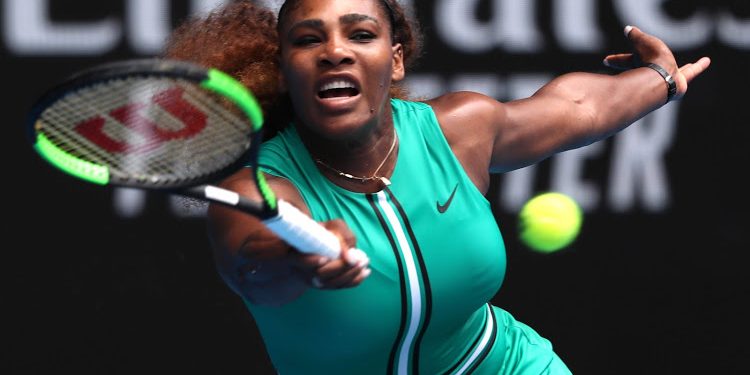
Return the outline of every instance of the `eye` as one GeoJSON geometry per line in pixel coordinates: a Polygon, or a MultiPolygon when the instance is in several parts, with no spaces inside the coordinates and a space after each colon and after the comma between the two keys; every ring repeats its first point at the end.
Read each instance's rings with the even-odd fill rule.
{"type": "Polygon", "coordinates": [[[360,31],[353,33],[350,38],[353,40],[358,41],[365,42],[370,41],[376,38],[376,37],[373,33],[365,31],[360,31]]]}
{"type": "Polygon", "coordinates": [[[314,44],[320,42],[320,39],[318,37],[310,35],[306,35],[294,39],[292,43],[296,46],[305,46],[314,44]]]}

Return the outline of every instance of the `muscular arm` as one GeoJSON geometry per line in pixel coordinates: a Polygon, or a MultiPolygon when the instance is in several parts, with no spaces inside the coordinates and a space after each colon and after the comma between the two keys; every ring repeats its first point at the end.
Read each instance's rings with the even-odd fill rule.
{"type": "MultiPolygon", "coordinates": [[[[208,211],[207,224],[217,270],[229,287],[237,294],[254,303],[263,304],[280,304],[298,297],[307,288],[305,275],[288,261],[287,255],[292,249],[267,229],[259,219],[219,205],[210,205],[208,211]]],[[[251,198],[258,198],[258,194],[251,179],[250,170],[244,168],[222,182],[221,186],[251,198]]],[[[284,191],[285,182],[269,177],[269,184],[291,202],[304,211],[304,205],[300,205],[299,194],[293,191],[284,191]]]]}
{"type": "MultiPolygon", "coordinates": [[[[318,278],[322,282],[316,287],[332,289],[356,286],[368,275],[367,264],[352,265],[344,261],[347,250],[355,244],[354,236],[341,221],[331,221],[322,224],[341,238],[343,248],[342,259],[329,259],[316,255],[308,255],[297,252],[265,227],[259,219],[219,205],[210,205],[207,219],[208,231],[218,272],[229,287],[236,293],[252,303],[257,304],[278,306],[296,299],[311,287],[313,278],[318,278]]],[[[294,205],[307,214],[308,210],[297,190],[288,180],[267,175],[268,184],[277,196],[294,205]]],[[[222,182],[221,186],[251,198],[258,198],[259,194],[256,189],[249,169],[244,168],[222,182]]]]}
{"type": "Polygon", "coordinates": [[[490,126],[494,131],[491,170],[495,172],[505,172],[535,163],[556,153],[584,146],[611,136],[664,104],[666,96],[666,84],[657,73],[648,68],[638,68],[614,76],[588,73],[571,73],[558,77],[543,87],[529,98],[515,101],[505,104],[502,115],[495,118],[496,123],[490,126]]]}
{"type": "Polygon", "coordinates": [[[552,80],[529,98],[502,103],[481,94],[466,92],[451,93],[430,101],[451,147],[472,179],[482,192],[487,190],[489,182],[489,173],[510,171],[536,163],[556,153],[590,144],[613,135],[665,103],[667,92],[666,83],[659,74],[650,68],[640,67],[639,59],[664,66],[676,79],[679,99],[687,90],[688,82],[707,68],[710,61],[706,58],[678,68],[670,50],[658,39],[635,28],[629,35],[638,54],[611,55],[606,58],[611,64],[628,70],[616,75],[585,73],[569,73],[552,80]]]}

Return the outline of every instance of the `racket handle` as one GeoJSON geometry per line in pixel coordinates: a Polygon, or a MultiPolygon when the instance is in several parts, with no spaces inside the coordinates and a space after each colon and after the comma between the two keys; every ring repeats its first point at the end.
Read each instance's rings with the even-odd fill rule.
{"type": "Polygon", "coordinates": [[[286,201],[278,200],[278,215],[263,221],[268,228],[292,246],[302,252],[318,254],[333,259],[338,258],[341,251],[339,238],[331,232],[308,216],[286,201]]]}

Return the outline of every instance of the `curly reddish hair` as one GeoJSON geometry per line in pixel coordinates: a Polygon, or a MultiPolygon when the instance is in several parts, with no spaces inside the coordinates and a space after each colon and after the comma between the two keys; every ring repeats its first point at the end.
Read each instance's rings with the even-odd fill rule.
{"type": "MultiPolygon", "coordinates": [[[[291,102],[287,94],[280,91],[279,43],[278,30],[290,10],[299,4],[299,0],[286,0],[282,6],[278,18],[273,11],[250,0],[230,2],[202,17],[192,17],[181,24],[171,33],[162,56],[166,58],[190,61],[206,67],[216,68],[236,78],[253,92],[263,109],[266,120],[266,137],[270,137],[289,123],[293,112],[291,102]]],[[[405,64],[408,69],[413,65],[421,52],[422,42],[419,26],[415,19],[409,17],[399,3],[394,0],[377,0],[389,19],[393,43],[401,43],[403,47],[405,64]]],[[[390,90],[391,97],[408,98],[406,91],[401,85],[393,85],[390,90]]]]}

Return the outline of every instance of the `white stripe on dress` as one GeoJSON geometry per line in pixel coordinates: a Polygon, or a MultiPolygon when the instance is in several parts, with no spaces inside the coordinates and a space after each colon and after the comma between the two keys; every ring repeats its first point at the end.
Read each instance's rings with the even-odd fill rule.
{"type": "Polygon", "coordinates": [[[422,303],[420,285],[413,253],[403,228],[395,212],[387,200],[385,193],[382,191],[376,194],[378,200],[378,204],[382,209],[396,236],[399,248],[404,258],[409,287],[409,291],[411,298],[412,307],[406,335],[397,358],[397,374],[408,374],[409,364],[409,353],[412,349],[422,316],[422,303]]]}
{"type": "Polygon", "coordinates": [[[492,317],[490,305],[486,305],[486,319],[485,330],[479,344],[475,349],[469,358],[462,367],[457,370],[454,374],[457,375],[463,374],[473,363],[482,352],[487,345],[491,337],[494,327],[494,323],[492,317]]]}

